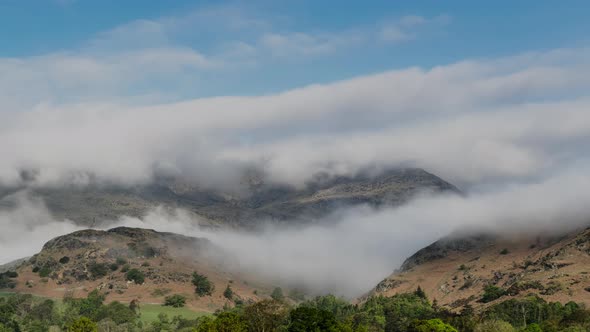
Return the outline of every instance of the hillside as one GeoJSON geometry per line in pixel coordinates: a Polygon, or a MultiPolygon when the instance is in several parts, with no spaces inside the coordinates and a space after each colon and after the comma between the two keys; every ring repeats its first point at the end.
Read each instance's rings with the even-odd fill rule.
{"type": "Polygon", "coordinates": [[[400,269],[378,284],[369,294],[391,296],[398,293],[409,292],[421,287],[430,299],[436,299],[438,304],[454,310],[459,310],[468,304],[476,308],[482,308],[513,297],[522,297],[532,293],[538,295],[546,300],[565,303],[569,301],[581,302],[590,305],[590,228],[559,237],[539,236],[516,236],[512,237],[496,235],[456,236],[442,239],[419,251],[406,260],[400,269]],[[489,285],[498,286],[487,293],[498,292],[488,301],[480,301],[485,294],[484,288],[489,285]]]}
{"type": "MultiPolygon", "coordinates": [[[[99,185],[38,188],[28,189],[29,194],[33,197],[42,199],[55,217],[70,219],[81,225],[92,226],[103,220],[112,220],[124,215],[139,217],[145,214],[153,207],[159,205],[182,208],[198,216],[203,224],[215,227],[221,225],[245,228],[255,228],[260,225],[260,221],[271,221],[276,223],[295,222],[308,222],[334,211],[337,207],[367,204],[374,206],[387,205],[400,205],[421,191],[439,192],[446,191],[459,192],[454,186],[421,169],[393,169],[376,176],[361,173],[353,177],[316,177],[303,188],[297,188],[286,185],[265,183],[260,175],[255,172],[245,175],[241,188],[237,188],[235,193],[223,192],[202,188],[186,179],[161,178],[148,185],[129,187],[119,187],[99,185]]],[[[24,188],[0,188],[0,206],[11,204],[10,195],[24,188]]]]}
{"type": "MultiPolygon", "coordinates": [[[[170,233],[161,233],[150,230],[121,227],[106,231],[92,230],[85,230],[58,237],[46,243],[40,252],[18,266],[16,270],[19,276],[10,280],[17,282],[13,291],[33,294],[53,298],[61,298],[65,296],[84,297],[92,290],[97,289],[107,294],[107,301],[116,300],[126,302],[137,300],[141,303],[162,303],[166,295],[181,294],[187,298],[187,306],[194,310],[211,312],[235,301],[256,301],[260,297],[268,296],[273,288],[253,281],[254,277],[232,273],[216,264],[213,256],[223,254],[206,239],[187,237],[170,233]],[[211,296],[196,296],[191,274],[195,271],[208,278],[215,288],[211,296]],[[136,268],[144,278],[143,282],[128,281],[128,272],[136,268]],[[235,294],[232,301],[222,295],[229,284],[235,294]]],[[[231,267],[231,259],[225,258],[224,267],[231,267]]]]}

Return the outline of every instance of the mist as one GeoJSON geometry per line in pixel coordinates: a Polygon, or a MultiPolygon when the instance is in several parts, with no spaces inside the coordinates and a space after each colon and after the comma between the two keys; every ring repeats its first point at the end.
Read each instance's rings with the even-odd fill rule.
{"type": "MultiPolygon", "coordinates": [[[[143,218],[122,217],[97,226],[105,228],[121,225],[147,228],[208,238],[239,261],[239,269],[255,270],[273,281],[319,293],[331,292],[353,298],[367,291],[401,264],[405,258],[426,245],[457,230],[472,229],[494,232],[523,232],[529,230],[565,231],[586,225],[590,220],[589,148],[590,144],[590,66],[587,48],[550,50],[489,59],[471,59],[428,68],[410,67],[323,84],[316,84],[267,95],[148,101],[110,96],[69,101],[41,97],[35,86],[19,86],[40,100],[26,107],[0,103],[0,187],[22,188],[23,192],[9,197],[10,204],[0,207],[0,263],[32,255],[50,238],[79,229],[75,220],[56,220],[41,201],[31,200],[25,193],[28,188],[98,184],[129,186],[149,183],[161,176],[175,177],[204,188],[227,192],[237,191],[247,170],[259,170],[264,181],[301,187],[316,174],[353,175],[366,168],[421,167],[461,188],[465,196],[419,196],[401,207],[376,209],[368,207],[345,208],[311,225],[285,228],[268,227],[259,233],[202,229],[197,218],[182,210],[173,212],[157,207],[143,218]]],[[[84,72],[84,62],[58,55],[17,62],[0,60],[0,67],[11,77],[25,66],[34,80],[45,68],[77,63],[66,76],[52,69],[50,82],[75,83],[84,72]]],[[[103,64],[114,77],[120,65],[103,64]]]]}
{"type": "MultiPolygon", "coordinates": [[[[295,227],[269,227],[258,233],[248,233],[237,231],[204,229],[199,227],[199,219],[184,210],[171,211],[162,207],[156,208],[143,218],[124,217],[103,223],[100,228],[123,226],[147,228],[209,239],[225,254],[211,253],[211,257],[217,257],[222,265],[232,260],[231,268],[236,272],[256,272],[260,277],[280,285],[302,289],[311,294],[332,293],[351,298],[362,295],[398,268],[405,259],[418,250],[442,237],[458,231],[488,232],[503,235],[542,233],[560,234],[590,225],[590,177],[585,170],[587,164],[581,164],[552,175],[543,180],[490,189],[462,196],[453,194],[423,195],[400,207],[376,209],[366,206],[343,209],[311,225],[295,227]]],[[[18,206],[0,216],[2,240],[0,246],[2,262],[34,254],[47,239],[79,229],[71,221],[54,221],[41,202],[32,202],[21,195],[17,196],[18,206]]]]}

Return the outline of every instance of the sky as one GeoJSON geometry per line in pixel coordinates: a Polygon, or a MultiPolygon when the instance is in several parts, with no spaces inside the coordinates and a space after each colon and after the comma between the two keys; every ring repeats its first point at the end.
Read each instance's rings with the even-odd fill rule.
{"type": "MultiPolygon", "coordinates": [[[[142,219],[123,217],[108,225],[144,225],[157,229],[209,237],[258,270],[306,281],[308,288],[345,291],[347,296],[357,296],[383,278],[414,251],[460,228],[511,229],[569,229],[586,225],[590,219],[590,152],[590,63],[588,2],[570,0],[566,6],[547,1],[498,1],[486,6],[474,1],[376,1],[372,2],[316,1],[203,2],[107,1],[7,1],[0,3],[0,186],[84,186],[95,183],[128,186],[148,183],[158,176],[175,176],[204,188],[233,193],[240,185],[244,171],[258,168],[266,181],[301,187],[318,172],[330,175],[353,175],[366,169],[381,170],[397,167],[421,167],[461,188],[463,197],[421,197],[402,207],[375,210],[365,207],[340,212],[328,218],[340,220],[334,228],[270,229],[260,237],[224,232],[212,234],[200,229],[182,210],[169,215],[157,209],[142,219]]],[[[18,193],[12,208],[0,210],[0,262],[35,253],[49,238],[77,229],[76,220],[56,220],[43,204],[18,193]]]]}
{"type": "MultiPolygon", "coordinates": [[[[547,1],[499,1],[487,5],[471,1],[370,1],[239,1],[229,2],[207,1],[119,1],[89,1],[69,0],[13,1],[0,1],[0,18],[2,22],[0,56],[5,59],[18,59],[51,56],[112,56],[112,62],[129,51],[154,55],[155,49],[168,53],[152,59],[159,67],[165,56],[181,62],[173,69],[184,72],[181,82],[177,75],[172,80],[161,72],[152,74],[149,82],[135,82],[116,91],[123,95],[152,95],[172,99],[227,95],[253,95],[273,93],[310,84],[325,83],[388,70],[416,66],[427,68],[467,59],[505,56],[523,52],[584,46],[588,41],[587,33],[590,24],[586,18],[590,5],[585,1],[569,1],[566,6],[547,1]]],[[[85,86],[97,95],[107,86],[85,86]]],[[[73,98],[68,91],[55,91],[62,98],[73,98]]]]}

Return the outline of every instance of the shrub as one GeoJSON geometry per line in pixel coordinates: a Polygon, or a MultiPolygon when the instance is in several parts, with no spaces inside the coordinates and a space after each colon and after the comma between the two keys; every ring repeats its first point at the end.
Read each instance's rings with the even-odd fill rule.
{"type": "Polygon", "coordinates": [[[195,287],[195,293],[200,296],[203,297],[201,296],[211,295],[214,289],[214,285],[209,281],[207,277],[196,272],[194,272],[192,276],[192,282],[195,287]]]}
{"type": "Polygon", "coordinates": [[[123,265],[127,264],[127,260],[125,258],[119,257],[116,260],[116,264],[119,265],[123,265]]]}
{"type": "Polygon", "coordinates": [[[49,276],[51,272],[51,270],[48,266],[44,266],[39,269],[38,268],[38,273],[40,277],[45,278],[49,276]]]}
{"type": "Polygon", "coordinates": [[[130,270],[130,265],[128,264],[126,264],[121,268],[121,272],[126,273],[130,270]]]}
{"type": "Polygon", "coordinates": [[[132,281],[136,284],[143,284],[145,280],[145,276],[144,275],[140,270],[133,268],[134,269],[130,269],[126,274],[126,279],[130,281],[132,281]]]}
{"type": "Polygon", "coordinates": [[[165,297],[165,299],[164,306],[168,306],[176,308],[180,308],[185,306],[186,302],[186,297],[183,296],[178,294],[177,294],[165,297]]]}
{"type": "Polygon", "coordinates": [[[112,271],[116,271],[119,267],[119,265],[115,263],[113,263],[109,265],[110,270],[112,271]]]}
{"type": "Polygon", "coordinates": [[[70,260],[71,259],[67,256],[62,256],[64,257],[60,258],[59,263],[63,264],[67,264],[70,260]]]}
{"type": "Polygon", "coordinates": [[[500,251],[500,255],[506,255],[510,253],[508,249],[506,248],[505,248],[500,251]]]}
{"type": "Polygon", "coordinates": [[[493,301],[505,295],[506,295],[506,291],[503,289],[496,286],[490,285],[489,285],[484,288],[484,293],[482,297],[481,302],[486,303],[493,301]]]}
{"type": "Polygon", "coordinates": [[[108,273],[108,269],[106,264],[102,263],[91,262],[88,267],[88,269],[94,279],[98,279],[103,277],[107,275],[108,273]]]}
{"type": "Polygon", "coordinates": [[[234,293],[229,284],[228,284],[223,294],[226,299],[232,300],[233,298],[234,293]]]}
{"type": "Polygon", "coordinates": [[[474,330],[476,332],[514,332],[515,328],[509,323],[501,320],[489,320],[481,323],[476,326],[474,330]]]}
{"type": "Polygon", "coordinates": [[[168,295],[172,290],[168,288],[157,288],[153,290],[151,294],[152,296],[156,296],[156,297],[168,295]]]}
{"type": "Polygon", "coordinates": [[[282,290],[280,287],[276,287],[271,294],[271,298],[275,300],[280,301],[284,299],[284,295],[282,290]]]}
{"type": "Polygon", "coordinates": [[[69,325],[67,328],[67,332],[94,332],[98,331],[98,328],[96,323],[89,319],[85,317],[80,317],[69,325]]]}
{"type": "Polygon", "coordinates": [[[455,328],[450,325],[445,323],[441,319],[435,318],[437,319],[422,320],[418,320],[413,322],[410,327],[410,331],[421,332],[458,332],[455,328]]]}

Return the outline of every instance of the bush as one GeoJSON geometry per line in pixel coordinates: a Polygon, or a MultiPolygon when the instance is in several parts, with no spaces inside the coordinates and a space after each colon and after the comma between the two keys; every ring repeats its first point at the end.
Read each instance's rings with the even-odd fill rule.
{"type": "Polygon", "coordinates": [[[70,260],[71,259],[67,256],[62,256],[64,257],[60,258],[59,263],[63,264],[67,264],[70,260]]]}
{"type": "Polygon", "coordinates": [[[80,317],[80,318],[71,323],[67,328],[67,332],[94,332],[98,331],[98,328],[96,323],[89,319],[85,317],[80,317]]]}
{"type": "Polygon", "coordinates": [[[119,265],[124,265],[128,263],[126,259],[121,257],[118,257],[116,260],[116,264],[119,265]]]}
{"type": "Polygon", "coordinates": [[[275,300],[280,301],[284,299],[284,295],[282,290],[280,287],[276,287],[271,294],[271,298],[275,300]]]}
{"type": "Polygon", "coordinates": [[[121,272],[126,273],[130,270],[130,265],[128,264],[126,264],[121,268],[121,272]]]}
{"type": "Polygon", "coordinates": [[[196,272],[194,272],[192,276],[192,282],[195,287],[195,293],[201,297],[207,295],[211,295],[214,289],[214,285],[209,281],[207,277],[196,272]]]}
{"type": "Polygon", "coordinates": [[[40,277],[45,278],[49,276],[51,272],[51,270],[48,266],[44,266],[39,269],[38,268],[38,273],[40,277]]]}
{"type": "Polygon", "coordinates": [[[145,277],[143,273],[139,270],[134,268],[134,269],[129,270],[126,274],[126,279],[130,281],[132,281],[136,284],[143,284],[145,280],[145,277]]]}
{"type": "Polygon", "coordinates": [[[437,318],[438,319],[420,320],[415,321],[411,324],[410,329],[411,331],[420,332],[458,332],[455,328],[450,325],[445,323],[441,320],[437,318]]]}
{"type": "Polygon", "coordinates": [[[119,267],[119,265],[115,263],[113,263],[109,265],[110,270],[112,271],[116,271],[119,267]]]}
{"type": "Polygon", "coordinates": [[[496,286],[490,285],[489,285],[484,288],[484,293],[482,297],[481,302],[486,303],[493,301],[505,295],[506,295],[506,291],[503,289],[496,286]]]}
{"type": "Polygon", "coordinates": [[[501,250],[500,253],[502,255],[506,255],[510,253],[508,249],[506,248],[505,248],[501,250]]]}
{"type": "Polygon", "coordinates": [[[175,308],[179,308],[184,307],[186,303],[186,299],[184,296],[177,294],[165,297],[164,307],[165,306],[170,306],[175,308]]]}
{"type": "Polygon", "coordinates": [[[474,330],[476,332],[512,332],[516,331],[514,327],[509,323],[501,320],[489,320],[481,323],[476,326],[474,330]]]}
{"type": "Polygon", "coordinates": [[[91,262],[88,267],[88,269],[94,279],[98,279],[104,277],[108,274],[108,269],[106,264],[102,263],[91,262]]]}
{"type": "Polygon", "coordinates": [[[233,298],[234,293],[229,284],[228,284],[223,294],[226,299],[232,300],[233,298]]]}

